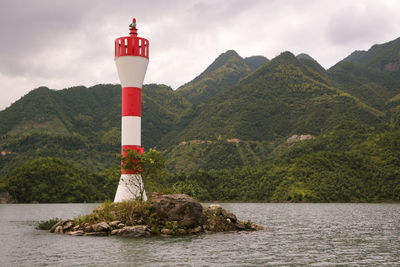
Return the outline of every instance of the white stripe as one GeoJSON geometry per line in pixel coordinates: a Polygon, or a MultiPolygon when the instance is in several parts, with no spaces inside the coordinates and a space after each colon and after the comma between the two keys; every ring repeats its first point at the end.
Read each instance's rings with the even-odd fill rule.
{"type": "Polygon", "coordinates": [[[121,145],[135,145],[140,146],[141,144],[141,117],[133,116],[123,116],[122,119],[122,136],[121,145]]]}
{"type": "Polygon", "coordinates": [[[146,194],[144,190],[144,185],[140,174],[122,174],[119,183],[115,197],[114,202],[120,202],[138,198],[140,198],[142,193],[143,200],[146,202],[147,198],[146,194]]]}
{"type": "Polygon", "coordinates": [[[147,67],[149,61],[147,58],[139,56],[120,56],[115,59],[116,64],[118,73],[121,83],[121,87],[136,87],[141,88],[143,83],[144,78],[146,73],[147,67]]]}

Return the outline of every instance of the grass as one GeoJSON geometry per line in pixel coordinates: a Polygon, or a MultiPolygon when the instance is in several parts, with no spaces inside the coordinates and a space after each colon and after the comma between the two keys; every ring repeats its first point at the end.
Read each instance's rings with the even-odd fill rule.
{"type": "Polygon", "coordinates": [[[127,201],[115,203],[113,202],[107,201],[102,204],[94,210],[91,214],[75,217],[74,221],[76,225],[81,225],[86,223],[93,224],[105,221],[105,222],[118,221],[126,225],[134,225],[145,224],[150,226],[152,230],[157,231],[159,223],[154,214],[152,214],[148,202],[141,201],[137,200],[130,200],[132,201],[127,201]]]}
{"type": "Polygon", "coordinates": [[[56,223],[60,221],[60,219],[56,217],[48,220],[43,221],[39,221],[39,222],[35,228],[39,230],[50,230],[52,226],[56,224],[56,223]]]}

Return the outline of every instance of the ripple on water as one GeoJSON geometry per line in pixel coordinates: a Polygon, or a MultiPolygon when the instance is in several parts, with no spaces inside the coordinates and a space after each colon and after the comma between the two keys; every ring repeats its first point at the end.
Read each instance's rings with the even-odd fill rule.
{"type": "Polygon", "coordinates": [[[326,266],[350,264],[355,265],[400,265],[400,204],[283,204],[249,203],[224,203],[223,207],[232,211],[241,219],[250,219],[265,226],[265,231],[253,232],[225,233],[208,235],[168,238],[155,237],[144,239],[105,237],[76,237],[55,235],[33,229],[36,221],[59,217],[71,218],[79,214],[90,213],[98,204],[58,204],[0,205],[0,237],[2,244],[0,255],[2,265],[27,266],[51,265],[64,266],[91,265],[96,266],[125,266],[140,265],[163,266],[167,265],[186,266],[227,265],[234,266],[275,265],[299,265],[326,266]]]}

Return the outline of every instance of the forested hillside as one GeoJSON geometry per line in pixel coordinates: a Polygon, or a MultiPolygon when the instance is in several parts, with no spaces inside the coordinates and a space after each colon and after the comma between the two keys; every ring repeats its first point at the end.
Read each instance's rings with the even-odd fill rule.
{"type": "Polygon", "coordinates": [[[373,46],[367,51],[356,51],[338,63],[349,62],[366,68],[384,72],[393,72],[400,71],[400,38],[396,38],[398,39],[382,44],[373,46]]]}
{"type": "MultiPolygon", "coordinates": [[[[223,53],[201,74],[175,91],[162,84],[144,85],[142,92],[142,144],[146,149],[155,148],[165,157],[166,169],[147,180],[148,189],[170,192],[183,192],[204,200],[324,201],[398,201],[400,193],[399,141],[400,133],[400,70],[396,67],[399,62],[400,38],[386,44],[376,45],[367,51],[357,51],[327,70],[306,53],[295,56],[287,51],[270,60],[261,56],[243,58],[232,50],[223,53]]],[[[33,185],[41,185],[29,198],[18,190],[19,201],[93,201],[102,198],[111,198],[119,176],[120,130],[121,89],[119,85],[103,84],[88,88],[80,86],[57,91],[43,87],[33,90],[8,108],[0,112],[0,191],[11,193],[31,178],[33,185]],[[34,196],[48,189],[52,173],[58,177],[68,177],[75,186],[71,194],[60,198],[38,198],[34,196]],[[76,193],[80,186],[91,187],[93,198],[86,199],[76,193]]]]}
{"type": "Polygon", "coordinates": [[[250,75],[240,81],[233,87],[222,92],[215,97],[198,108],[194,117],[180,134],[178,141],[197,139],[208,140],[220,136],[224,138],[238,138],[242,140],[267,141],[271,142],[297,134],[307,134],[318,135],[325,131],[329,131],[336,126],[349,121],[367,126],[380,124],[385,114],[367,105],[356,98],[334,87],[327,75],[323,76],[298,60],[288,51],[278,56],[250,75]]]}
{"type": "Polygon", "coordinates": [[[268,61],[266,58],[257,56],[244,59],[238,55],[236,51],[230,50],[220,55],[203,73],[202,73],[192,81],[178,88],[176,92],[184,97],[194,104],[199,104],[206,101],[216,95],[220,92],[236,84],[241,79],[268,61]]]}

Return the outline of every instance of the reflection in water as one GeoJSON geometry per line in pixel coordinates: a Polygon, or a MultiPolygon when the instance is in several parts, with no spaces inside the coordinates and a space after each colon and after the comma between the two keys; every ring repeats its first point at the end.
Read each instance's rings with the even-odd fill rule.
{"type": "Polygon", "coordinates": [[[91,212],[98,204],[34,204],[0,205],[0,238],[1,242],[0,255],[2,265],[55,265],[60,266],[83,265],[150,265],[154,266],[173,265],[222,265],[226,264],[239,266],[250,265],[338,265],[351,263],[355,265],[397,265],[400,261],[400,204],[287,204],[249,203],[227,203],[222,206],[238,215],[242,219],[250,219],[265,226],[266,230],[259,232],[242,232],[170,238],[139,238],[101,237],[76,237],[50,234],[45,231],[34,230],[34,226],[37,221],[55,217],[68,218],[91,212]]]}

